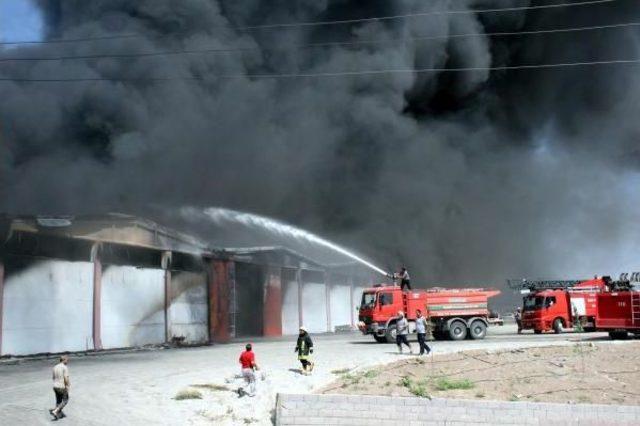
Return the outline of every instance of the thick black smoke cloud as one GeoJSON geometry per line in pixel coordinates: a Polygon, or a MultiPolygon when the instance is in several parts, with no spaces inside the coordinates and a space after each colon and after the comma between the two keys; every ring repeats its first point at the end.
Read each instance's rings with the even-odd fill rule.
{"type": "Polygon", "coordinates": [[[273,23],[345,19],[450,9],[542,5],[548,1],[267,0],[42,0],[37,2],[47,22],[47,36],[67,38],[141,32],[142,38],[19,48],[3,51],[2,56],[116,53],[221,47],[257,47],[242,53],[202,54],[121,60],[117,59],[0,64],[0,77],[52,78],[89,77],[121,78],[198,77],[203,81],[60,83],[0,83],[0,202],[4,211],[34,213],[76,213],[114,210],[145,214],[147,205],[162,206],[168,211],[186,205],[227,207],[275,217],[305,227],[358,249],[391,268],[405,262],[419,281],[496,282],[508,276],[560,276],[614,272],[633,267],[633,250],[638,250],[638,185],[640,93],[639,66],[627,65],[548,70],[405,74],[286,79],[216,78],[227,74],[312,73],[382,69],[453,68],[639,58],[640,32],[635,28],[568,34],[497,37],[446,38],[415,42],[392,41],[403,37],[527,30],[640,21],[640,4],[627,0],[596,6],[491,14],[458,14],[336,26],[240,31],[233,28],[273,23]],[[390,39],[389,43],[307,49],[283,49],[296,43],[390,39]]]}

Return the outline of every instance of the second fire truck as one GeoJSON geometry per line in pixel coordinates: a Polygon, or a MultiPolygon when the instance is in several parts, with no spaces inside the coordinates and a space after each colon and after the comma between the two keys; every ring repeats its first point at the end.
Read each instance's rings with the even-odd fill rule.
{"type": "Polygon", "coordinates": [[[573,328],[579,325],[585,331],[595,331],[596,327],[597,305],[597,295],[608,290],[609,277],[597,277],[589,280],[509,280],[508,284],[511,288],[520,290],[527,295],[523,298],[522,315],[522,328],[532,330],[537,334],[549,331],[561,333],[568,328],[573,328]]]}

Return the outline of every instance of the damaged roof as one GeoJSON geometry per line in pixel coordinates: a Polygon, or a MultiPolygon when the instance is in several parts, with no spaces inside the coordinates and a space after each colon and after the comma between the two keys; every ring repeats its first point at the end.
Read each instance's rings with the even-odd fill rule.
{"type": "Polygon", "coordinates": [[[0,215],[0,237],[2,241],[7,242],[20,233],[61,237],[96,242],[108,243],[162,250],[201,254],[208,251],[207,244],[192,236],[167,228],[152,221],[129,215],[117,213],[111,213],[102,215],[70,216],[18,216],[0,215]]]}

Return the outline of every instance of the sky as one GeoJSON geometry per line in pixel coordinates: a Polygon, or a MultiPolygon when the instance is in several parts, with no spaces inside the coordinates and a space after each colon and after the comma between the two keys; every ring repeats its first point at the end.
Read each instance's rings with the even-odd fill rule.
{"type": "Polygon", "coordinates": [[[40,17],[38,12],[29,0],[0,0],[0,40],[7,42],[8,41],[35,40],[39,38],[42,27],[40,17]]]}

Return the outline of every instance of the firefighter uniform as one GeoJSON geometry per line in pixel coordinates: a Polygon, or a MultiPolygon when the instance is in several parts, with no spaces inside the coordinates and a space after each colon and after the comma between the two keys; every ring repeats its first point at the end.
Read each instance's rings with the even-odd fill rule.
{"type": "Polygon", "coordinates": [[[296,346],[295,350],[298,354],[298,358],[301,363],[303,370],[303,374],[309,374],[313,370],[314,364],[311,360],[310,356],[313,352],[313,342],[307,331],[305,327],[300,327],[300,333],[298,337],[296,346]]]}

